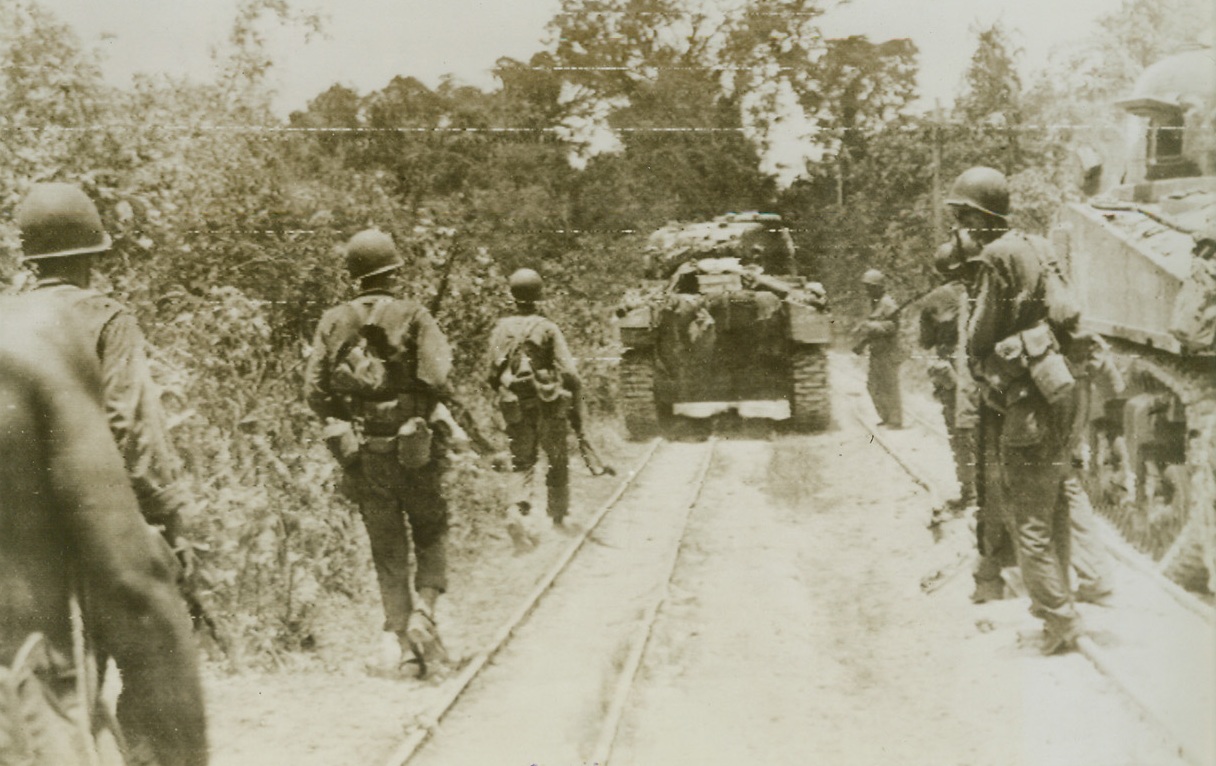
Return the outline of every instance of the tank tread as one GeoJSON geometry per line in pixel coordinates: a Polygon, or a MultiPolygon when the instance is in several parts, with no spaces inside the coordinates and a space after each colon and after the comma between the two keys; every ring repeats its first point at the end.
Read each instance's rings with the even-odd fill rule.
{"type": "Polygon", "coordinates": [[[801,344],[794,346],[792,353],[792,380],[791,423],[797,431],[817,431],[827,429],[831,420],[831,405],[828,378],[828,357],[825,345],[813,345],[801,344]]]}
{"type": "Polygon", "coordinates": [[[659,427],[654,395],[654,380],[653,361],[650,354],[645,351],[635,350],[627,350],[622,357],[619,365],[620,389],[620,407],[629,436],[634,439],[645,439],[655,435],[659,427]]]}
{"type": "Polygon", "coordinates": [[[1191,365],[1164,354],[1129,348],[1117,342],[1116,348],[1125,358],[1129,384],[1137,376],[1149,378],[1168,389],[1186,407],[1187,437],[1185,466],[1171,466],[1175,471],[1167,470],[1167,478],[1178,484],[1174,512],[1163,516],[1151,508],[1103,503],[1099,509],[1111,519],[1127,541],[1154,559],[1161,572],[1184,587],[1192,590],[1216,592],[1216,390],[1211,381],[1211,370],[1191,370],[1191,365]]]}

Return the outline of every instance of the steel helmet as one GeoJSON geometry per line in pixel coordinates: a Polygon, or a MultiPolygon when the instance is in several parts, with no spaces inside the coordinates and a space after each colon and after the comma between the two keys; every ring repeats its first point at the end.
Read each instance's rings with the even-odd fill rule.
{"type": "Polygon", "coordinates": [[[513,298],[518,302],[535,302],[541,299],[543,285],[543,281],[539,273],[532,269],[522,267],[511,274],[508,281],[509,288],[513,298]]]}
{"type": "Polygon", "coordinates": [[[935,252],[933,260],[934,269],[942,276],[947,277],[952,277],[962,265],[962,261],[953,242],[946,242],[939,246],[935,252]]]}
{"type": "Polygon", "coordinates": [[[20,230],[24,259],[31,260],[104,252],[111,247],[111,239],[104,230],[96,205],[79,187],[64,183],[41,183],[34,186],[16,209],[16,222],[20,230]]]}
{"type": "Polygon", "coordinates": [[[885,286],[885,275],[880,271],[876,269],[868,269],[863,275],[861,279],[862,283],[866,285],[885,286]]]}
{"type": "Polygon", "coordinates": [[[964,171],[955,181],[946,200],[947,205],[968,207],[985,213],[1003,218],[1008,217],[1010,209],[1010,194],[1007,180],[1004,174],[993,168],[978,166],[964,171]]]}
{"type": "Polygon", "coordinates": [[[402,267],[404,263],[390,235],[377,229],[367,229],[356,234],[349,240],[345,248],[346,268],[353,279],[361,279],[395,270],[402,267]]]}

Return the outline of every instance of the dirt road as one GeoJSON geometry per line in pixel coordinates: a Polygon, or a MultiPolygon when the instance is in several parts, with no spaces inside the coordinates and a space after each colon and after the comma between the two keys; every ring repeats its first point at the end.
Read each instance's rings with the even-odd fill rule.
{"type": "MultiPolygon", "coordinates": [[[[667,599],[660,610],[612,752],[611,763],[665,766],[685,764],[948,764],[1096,766],[1170,766],[1183,763],[1162,735],[1079,653],[1045,659],[1017,633],[1038,629],[1021,599],[978,607],[969,604],[970,579],[965,572],[928,596],[919,588],[922,577],[951,564],[971,543],[959,524],[937,545],[925,527],[931,500],[846,413],[835,430],[813,436],[720,440],[707,483],[689,518],[667,599]]],[[[634,624],[667,579],[659,564],[677,540],[689,481],[706,452],[702,443],[664,446],[649,474],[639,476],[638,494],[609,516],[573,568],[443,723],[414,763],[564,766],[588,763],[634,624]]],[[[378,763],[394,739],[433,700],[441,687],[413,681],[392,683],[363,677],[348,668],[342,675],[325,674],[230,680],[220,687],[225,704],[216,733],[218,764],[378,763]]],[[[553,551],[544,549],[512,563],[520,572],[464,582],[463,597],[484,604],[521,597],[530,567],[553,551]]],[[[845,391],[836,412],[847,413],[853,404],[845,391]]],[[[452,611],[472,614],[468,603],[452,611]]]]}

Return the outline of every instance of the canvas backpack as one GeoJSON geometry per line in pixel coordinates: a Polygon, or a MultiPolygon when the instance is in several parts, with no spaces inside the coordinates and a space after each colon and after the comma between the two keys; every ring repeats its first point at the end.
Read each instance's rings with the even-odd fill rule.
{"type": "Polygon", "coordinates": [[[393,299],[381,298],[370,306],[364,303],[352,303],[352,308],[359,314],[360,326],[358,334],[339,349],[330,376],[330,387],[335,393],[367,400],[383,400],[391,398],[397,393],[392,387],[394,380],[401,372],[406,352],[400,338],[394,339],[382,323],[383,316],[393,303],[393,299]]]}

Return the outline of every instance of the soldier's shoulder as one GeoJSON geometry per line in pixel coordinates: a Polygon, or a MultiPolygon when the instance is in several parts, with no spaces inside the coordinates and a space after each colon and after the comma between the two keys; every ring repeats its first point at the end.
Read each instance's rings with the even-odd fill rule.
{"type": "Polygon", "coordinates": [[[982,258],[993,260],[1005,260],[1036,255],[1038,248],[1047,241],[1043,238],[1014,229],[1007,232],[997,239],[985,246],[981,254],[982,258]]]}

